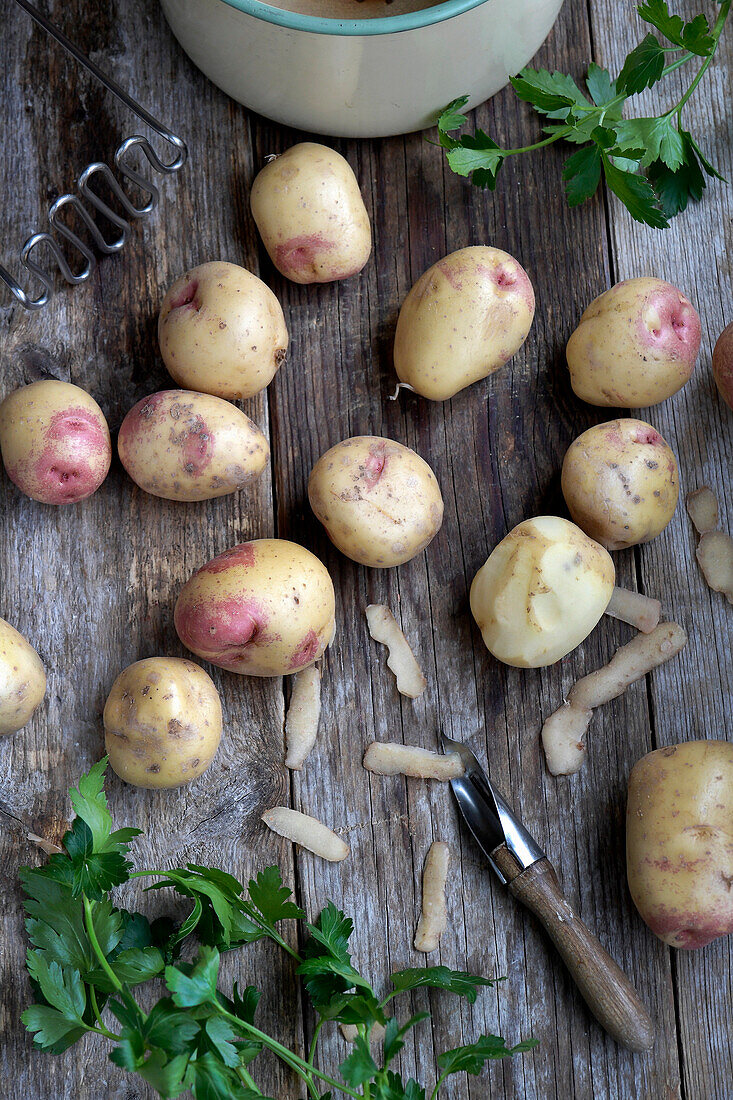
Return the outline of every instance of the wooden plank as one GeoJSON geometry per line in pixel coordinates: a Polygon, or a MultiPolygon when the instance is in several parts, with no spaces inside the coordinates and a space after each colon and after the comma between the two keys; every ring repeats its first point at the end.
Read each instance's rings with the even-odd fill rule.
{"type": "MultiPolygon", "coordinates": [[[[733,285],[730,256],[733,245],[733,196],[730,186],[712,181],[701,203],[692,205],[666,233],[656,233],[633,223],[624,210],[612,205],[612,244],[615,276],[621,278],[651,274],[668,280],[686,292],[701,313],[704,343],[693,379],[677,396],[639,415],[656,425],[678,455],[682,495],[708,482],[721,497],[721,527],[733,531],[733,508],[729,494],[733,464],[733,415],[717,394],[710,370],[711,346],[732,315],[733,285]]],[[[645,591],[660,597],[667,614],[678,619],[690,633],[685,658],[661,669],[652,677],[649,694],[655,721],[654,746],[691,739],[730,738],[733,649],[731,645],[731,611],[724,598],[707,590],[694,558],[695,536],[682,506],[668,529],[638,554],[639,575],[645,591]]],[[[698,952],[674,952],[684,1090],[689,1097],[726,1095],[733,1066],[733,1000],[731,996],[732,942],[724,939],[698,952]]],[[[733,35],[728,27],[713,66],[685,111],[684,124],[728,181],[733,173],[733,148],[730,141],[729,108],[733,53],[733,35]]],[[[594,1],[591,5],[600,61],[617,70],[625,54],[644,34],[640,22],[594,1]]],[[[696,64],[671,76],[661,96],[657,88],[643,98],[642,104],[674,103],[690,83],[696,64]]],[[[698,3],[678,3],[674,8],[690,18],[702,8],[698,3]]],[[[716,7],[701,5],[712,21],[716,7]]]]}

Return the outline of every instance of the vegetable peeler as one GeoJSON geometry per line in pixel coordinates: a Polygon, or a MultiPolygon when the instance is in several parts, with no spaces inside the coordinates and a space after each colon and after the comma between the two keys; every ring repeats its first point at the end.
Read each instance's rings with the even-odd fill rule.
{"type": "Polygon", "coordinates": [[[459,754],[464,766],[464,774],[450,781],[461,812],[469,828],[500,880],[516,898],[535,914],[552,940],[589,1008],[603,1028],[619,1043],[631,1051],[640,1052],[650,1049],[654,1042],[654,1023],[628,978],[580,919],[564,895],[552,864],[488,778],[470,748],[442,734],[445,750],[459,754]]]}

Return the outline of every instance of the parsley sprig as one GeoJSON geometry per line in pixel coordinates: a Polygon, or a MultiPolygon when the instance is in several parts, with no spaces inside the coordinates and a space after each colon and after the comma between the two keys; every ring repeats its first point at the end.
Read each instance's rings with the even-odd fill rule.
{"type": "Polygon", "coordinates": [[[596,63],[590,63],[585,79],[585,92],[570,75],[526,68],[510,80],[516,94],[546,120],[543,139],[520,148],[503,149],[483,129],[456,137],[452,134],[468,121],[463,111],[470,96],[462,96],[447,106],[438,119],[439,140],[452,170],[482,188],[496,189],[498,173],[507,158],[543,148],[560,140],[579,146],[563,166],[564,189],[570,207],[584,202],[596,192],[602,178],[636,221],[658,228],[667,228],[671,218],[685,209],[690,199],[699,200],[706,186],[706,176],[723,179],[682,124],[683,110],[712,62],[731,8],[731,0],[717,0],[721,8],[712,27],[703,13],[688,22],[671,13],[666,0],[648,0],[637,7],[638,14],[662,36],[649,32],[627,57],[616,79],[596,63]],[[695,60],[703,61],[682,98],[656,117],[622,117],[628,99],[651,87],[676,70],[695,60]]]}
{"type": "MultiPolygon", "coordinates": [[[[91,1032],[115,1044],[108,1057],[121,1069],[140,1075],[164,1098],[176,1098],[189,1089],[197,1100],[267,1100],[250,1068],[262,1050],[270,1050],[303,1081],[309,1100],[331,1100],[335,1093],[371,1100],[426,1100],[426,1089],[414,1079],[404,1080],[392,1067],[409,1031],[429,1016],[423,1011],[400,1023],[390,1003],[404,992],[424,986],[445,990],[474,1002],[480,986],[493,986],[494,981],[440,966],[399,971],[391,975],[391,990],[381,997],[353,965],[349,946],[354,924],[329,901],[315,922],[309,924],[274,866],[266,868],[245,886],[221,869],[191,864],[171,870],[134,872],[129,857],[130,844],[140,831],[132,828],[114,830],[103,788],[106,758],[94,766],[70,793],[76,817],[63,839],[63,852],[51,856],[42,868],[21,867],[29,941],[27,967],[36,1001],[21,1016],[37,1047],[57,1055],[91,1032]],[[254,1023],[260,992],[251,984],[226,994],[218,984],[221,953],[266,937],[294,958],[315,1013],[314,1033],[307,1059],[282,1044],[254,1023]],[[144,915],[115,906],[108,891],[136,878],[153,878],[148,890],[170,889],[191,902],[190,913],[179,925],[164,917],[150,923],[144,915]],[[340,1081],[317,1066],[318,1039],[324,1026],[335,1023],[355,1024],[357,1032],[352,1049],[339,1067],[340,1081]],[[143,1011],[134,990],[153,978],[163,982],[166,992],[149,1011],[143,1011]],[[308,934],[302,952],[296,951],[276,927],[284,920],[302,921],[308,934]],[[376,1024],[386,1028],[380,1054],[370,1038],[376,1024]]],[[[501,1037],[483,1035],[474,1043],[440,1054],[431,1100],[435,1100],[445,1080],[454,1073],[478,1074],[489,1060],[505,1058],[534,1048],[531,1038],[510,1048],[501,1037]]]]}

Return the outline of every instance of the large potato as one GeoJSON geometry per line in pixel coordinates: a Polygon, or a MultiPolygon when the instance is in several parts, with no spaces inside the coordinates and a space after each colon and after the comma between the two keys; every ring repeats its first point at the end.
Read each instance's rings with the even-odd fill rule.
{"type": "Polygon", "coordinates": [[[0,618],[0,735],[7,735],[15,732],[27,724],[44,697],[46,688],[46,676],[43,664],[35,650],[21,634],[5,620],[0,618]]]}
{"type": "Polygon", "coordinates": [[[515,527],[494,549],[474,579],[470,593],[471,610],[490,652],[505,663],[520,667],[540,667],[554,663],[576,648],[598,623],[608,604],[614,587],[615,569],[609,553],[569,521],[558,517],[545,516],[526,520],[515,527]]]}
{"type": "Polygon", "coordinates": [[[312,509],[336,547],[353,560],[375,568],[396,566],[413,558],[428,545],[441,527],[443,515],[443,500],[435,475],[426,462],[412,450],[392,440],[379,437],[364,436],[346,439],[333,447],[322,456],[312,470],[308,485],[308,494],[312,509]]]}
{"type": "Polygon", "coordinates": [[[183,586],[175,607],[174,622],[182,643],[199,656],[229,671],[252,676],[279,676],[294,673],[316,661],[323,653],[334,635],[335,596],[332,581],[324,565],[304,547],[285,540],[261,539],[239,545],[221,554],[199,569],[183,586]]]}
{"type": "Polygon", "coordinates": [[[676,508],[679,492],[677,462],[671,448],[652,426],[640,420],[628,418],[615,420],[592,427],[580,435],[567,450],[562,469],[562,488],[572,519],[586,534],[610,550],[619,550],[653,539],[668,525],[676,508]]]}
{"type": "Polygon", "coordinates": [[[193,662],[179,658],[157,657],[138,661],[127,668],[115,679],[104,709],[105,746],[112,768],[126,782],[145,788],[172,788],[191,782],[208,768],[218,748],[222,730],[222,715],[219,695],[213,682],[206,672],[193,662]]]}
{"type": "Polygon", "coordinates": [[[722,332],[717,340],[713,351],[712,362],[713,375],[720,394],[729,407],[733,410],[733,321],[722,332]]]}
{"type": "Polygon", "coordinates": [[[495,247],[473,246],[454,252],[437,262],[420,277],[408,294],[399,313],[394,342],[394,365],[399,379],[424,397],[437,401],[448,399],[472,383],[493,373],[510,359],[524,343],[532,323],[535,307],[534,291],[526,272],[511,255],[495,247]]]}
{"type": "Polygon", "coordinates": [[[356,274],[364,267],[371,253],[371,226],[355,175],[348,162],[334,150],[320,144],[305,142],[297,145],[271,160],[258,174],[253,182],[250,199],[252,213],[264,244],[276,268],[288,279],[301,284],[324,283],[347,278],[356,274]]]}
{"type": "Polygon", "coordinates": [[[657,936],[672,946],[690,949],[700,947],[733,931],[733,753],[733,743],[714,741],[694,741],[655,750],[638,761],[630,774],[627,807],[627,870],[630,893],[644,921],[657,936]]]}
{"type": "Polygon", "coordinates": [[[232,263],[217,261],[203,264],[189,271],[174,283],[165,296],[159,317],[158,332],[161,353],[169,373],[182,388],[204,392],[226,399],[243,399],[253,396],[268,385],[286,357],[288,345],[288,334],[281,306],[272,291],[259,279],[247,270],[232,263]]]}
{"type": "Polygon", "coordinates": [[[691,377],[701,342],[701,325],[699,316],[687,298],[673,285],[657,278],[636,278],[620,282],[594,300],[583,314],[567,345],[567,358],[573,391],[583,400],[593,405],[615,407],[644,407],[656,404],[676,393],[691,377]]]}
{"type": "Polygon", "coordinates": [[[112,453],[109,429],[101,408],[87,392],[72,384],[55,380],[43,380],[13,391],[0,405],[0,448],[8,476],[28,496],[43,503],[59,505],[78,502],[90,496],[103,482],[109,469],[112,453]]]}
{"type": "Polygon", "coordinates": [[[192,391],[168,390],[153,394],[137,403],[126,415],[119,430],[118,447],[121,462],[136,484],[152,495],[179,501],[197,501],[222,496],[242,488],[261,473],[267,464],[270,452],[266,437],[246,415],[229,402],[210,395],[192,391]]]}

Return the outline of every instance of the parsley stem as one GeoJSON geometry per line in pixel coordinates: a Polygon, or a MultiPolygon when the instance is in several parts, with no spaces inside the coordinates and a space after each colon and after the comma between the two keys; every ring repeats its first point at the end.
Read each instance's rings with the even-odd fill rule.
{"type": "Polygon", "coordinates": [[[557,132],[542,140],[530,145],[523,147],[506,150],[500,150],[502,156],[505,157],[526,153],[545,147],[559,140],[565,136],[563,132],[557,132]]]}
{"type": "Polygon", "coordinates": [[[436,1100],[438,1093],[444,1082],[449,1075],[449,1071],[445,1071],[439,1078],[430,1096],[430,1100],[436,1100]]]}
{"type": "Polygon", "coordinates": [[[99,943],[93,921],[93,903],[82,893],[85,921],[85,925],[90,942],[103,970],[122,999],[136,1014],[141,1019],[146,1019],[135,999],[119,979],[110,965],[99,943]]]}
{"type": "Polygon", "coordinates": [[[93,1012],[98,1022],[99,1026],[96,1030],[109,1039],[115,1041],[119,1041],[120,1037],[107,1029],[102,1020],[96,997],[96,992],[94,987],[89,985],[90,998],[93,1012]]]}
{"type": "Polygon", "coordinates": [[[666,115],[670,115],[674,113],[679,116],[684,106],[693,94],[715,56],[724,25],[730,12],[731,0],[723,0],[719,14],[712,29],[713,47],[687,90],[678,102],[666,115]]]}
{"type": "Polygon", "coordinates": [[[320,1033],[325,1023],[325,1019],[321,1018],[316,1025],[309,1049],[308,1060],[311,1067],[314,1063],[317,1045],[320,1033]]]}
{"type": "Polygon", "coordinates": [[[240,1064],[236,1069],[236,1071],[240,1078],[246,1086],[258,1096],[262,1096],[264,1095],[258,1087],[252,1077],[243,1065],[240,1064]]]}

